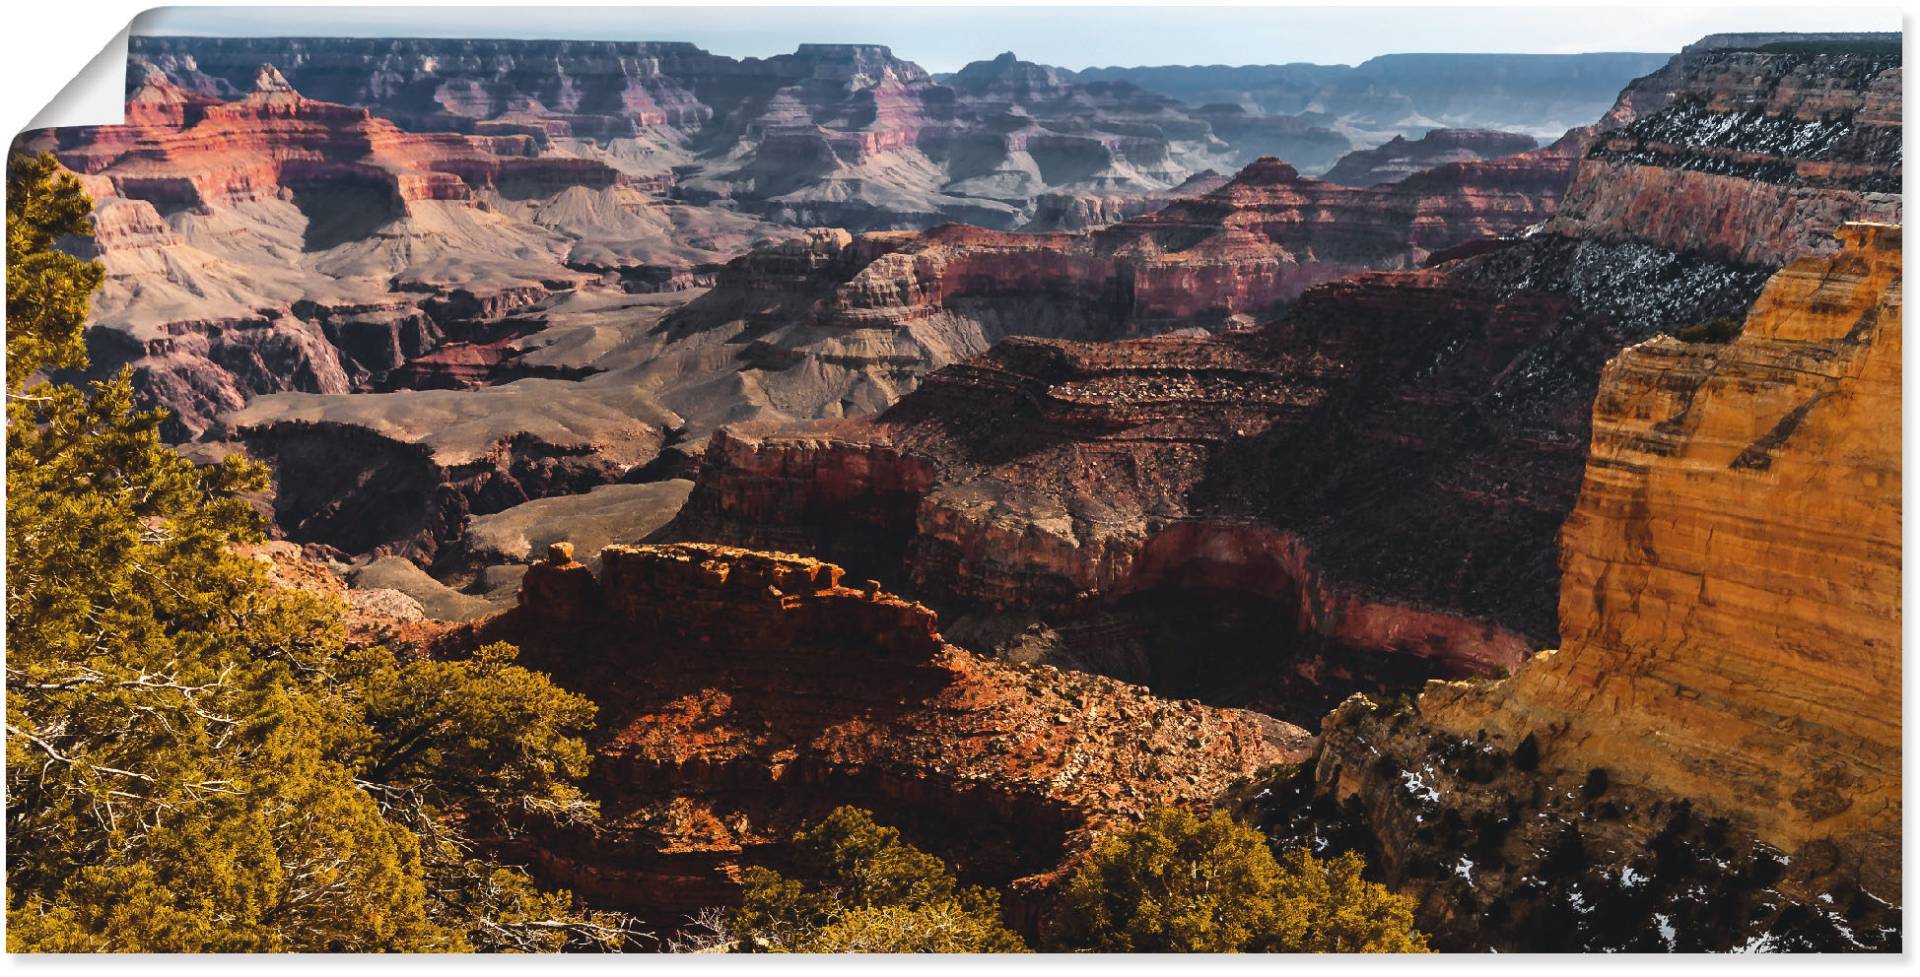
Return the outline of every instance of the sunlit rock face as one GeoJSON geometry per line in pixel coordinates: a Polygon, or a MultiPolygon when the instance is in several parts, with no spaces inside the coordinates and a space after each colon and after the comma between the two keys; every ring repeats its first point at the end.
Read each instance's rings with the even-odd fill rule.
{"type": "MultiPolygon", "coordinates": [[[[1596,402],[1592,450],[1577,506],[1562,531],[1561,647],[1489,691],[1440,688],[1423,697],[1423,712],[1455,733],[1484,727],[1512,739],[1541,730],[1543,763],[1569,769],[1602,766],[1729,814],[1788,851],[1817,839],[1833,840],[1885,870],[1897,864],[1900,808],[1900,457],[1901,253],[1897,226],[1848,225],[1838,253],[1798,260],[1773,278],[1733,343],[1689,344],[1665,337],[1629,349],[1607,367],[1596,402]]],[[[1873,880],[1877,892],[1899,883],[1891,876],[1873,880]]]]}
{"type": "Polygon", "coordinates": [[[943,640],[935,613],[868,580],[850,587],[839,566],[788,555],[706,545],[606,547],[594,574],[563,546],[526,572],[516,609],[451,636],[459,647],[505,638],[521,647],[522,659],[600,706],[589,791],[601,806],[593,824],[541,825],[505,845],[544,878],[604,905],[639,912],[660,929],[678,928],[697,910],[737,900],[739,871],[749,863],[780,866],[793,831],[845,803],[865,807],[974,881],[1010,886],[1010,915],[1026,927],[1062,868],[1102,834],[1160,804],[1202,802],[1261,768],[1304,759],[1311,738],[1305,730],[1253,713],[1161,699],[1114,680],[987,660],[943,640]]]}
{"type": "Polygon", "coordinates": [[[1888,950],[1900,946],[1900,318],[1902,299],[1899,227],[1856,224],[1841,229],[1836,252],[1799,259],[1772,277],[1736,339],[1695,344],[1664,336],[1625,349],[1605,369],[1593,407],[1593,437],[1578,502],[1560,535],[1560,642],[1501,679],[1431,682],[1416,699],[1381,705],[1355,697],[1326,717],[1311,774],[1275,788],[1255,805],[1281,836],[1339,836],[1369,851],[1390,880],[1420,901],[1420,918],[1442,946],[1502,950],[1888,950]]]}

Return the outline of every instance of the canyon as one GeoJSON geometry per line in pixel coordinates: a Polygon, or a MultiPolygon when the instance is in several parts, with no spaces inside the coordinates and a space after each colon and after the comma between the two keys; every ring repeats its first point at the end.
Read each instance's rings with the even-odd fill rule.
{"type": "Polygon", "coordinates": [[[1009,922],[1032,936],[1060,880],[1096,839],[1161,804],[1229,807],[1285,844],[1358,848],[1443,950],[1897,949],[1899,944],[1901,59],[1897,35],[1717,35],[1673,55],[1394,55],[1348,66],[1057,68],[1003,54],[938,77],[874,44],[803,44],[791,54],[735,60],[678,42],[135,37],[125,125],[32,133],[98,200],[95,237],[69,243],[107,271],[87,338],[96,378],[126,367],[182,452],[201,462],[241,451],[269,463],[275,574],[348,600],[351,633],[453,658],[497,640],[598,705],[589,821],[500,825],[483,843],[586,899],[672,932],[700,910],[733,904],[746,866],[790,869],[792,832],[844,802],[871,808],[967,880],[1003,890],[1009,922]]]}
{"type": "MultiPolygon", "coordinates": [[[[725,261],[810,226],[920,229],[955,220],[991,228],[1090,231],[1218,190],[1255,158],[1280,153],[1312,173],[1360,142],[1292,116],[1199,111],[1121,80],[1074,80],[1073,73],[1003,55],[939,80],[877,45],[803,45],[791,55],[735,61],[685,44],[560,42],[135,37],[130,48],[126,123],[25,134],[18,148],[54,151],[99,202],[95,237],[74,245],[109,271],[88,336],[95,376],[132,366],[144,401],[169,409],[168,437],[186,441],[218,433],[220,418],[262,395],[297,392],[327,395],[481,385],[533,376],[578,379],[597,365],[531,363],[518,341],[553,325],[553,307],[610,291],[690,296],[718,281],[725,261]],[[1333,139],[1324,162],[1304,146],[1333,139]]],[[[1442,174],[1429,186],[1375,198],[1301,183],[1290,222],[1382,224],[1377,239],[1317,246],[1363,254],[1308,255],[1311,226],[1275,238],[1302,255],[1246,268],[1146,267],[1149,289],[1249,290],[1227,306],[1268,306],[1340,267],[1418,262],[1428,253],[1544,219],[1566,179],[1558,158],[1522,172],[1442,174]]],[[[911,351],[929,370],[980,351],[1012,327],[991,325],[974,337],[941,337],[936,349],[911,351]]],[[[1109,245],[1142,254],[1192,251],[1165,227],[1150,241],[1109,245]]],[[[889,403],[911,384],[888,383],[875,395],[889,403]]],[[[1132,271],[1117,267],[1102,273],[1116,289],[1132,271]]],[[[877,409],[858,396],[840,412],[877,409]]]]}
{"type": "MultiPolygon", "coordinates": [[[[1248,615],[1214,614],[1210,642],[1225,649],[1252,643],[1273,672],[1321,672],[1323,653],[1274,636],[1277,630],[1438,676],[1510,670],[1557,635],[1560,581],[1553,540],[1577,501],[1601,367],[1625,345],[1743,313],[1784,256],[1838,247],[1797,224],[1793,240],[1767,236],[1779,209],[1815,199],[1839,219],[1897,220],[1900,200],[1877,189],[1899,166],[1879,150],[1894,131],[1874,105],[1900,73],[1887,57],[1709,49],[1685,55],[1622,93],[1610,129],[1586,135],[1566,198],[1544,227],[1425,269],[1355,274],[1305,290],[1277,319],[1216,334],[1096,344],[1018,338],[935,374],[871,422],[822,424],[789,432],[736,429],[715,434],[672,535],[810,550],[902,580],[961,625],[978,622],[986,645],[1139,677],[1140,660],[1178,658],[1191,633],[1179,632],[1173,649],[1084,658],[1071,634],[1111,651],[1147,638],[1113,619],[1121,604],[1170,591],[1141,573],[1160,538],[1188,534],[1190,557],[1245,601],[1248,615]],[[1816,112],[1832,104],[1824,122],[1807,123],[1809,160],[1782,150],[1744,176],[1714,175],[1727,136],[1816,112]],[[1641,162],[1613,159],[1620,132],[1657,129],[1715,111],[1714,144],[1641,162]],[[1676,237],[1657,204],[1705,179],[1738,205],[1676,237]],[[1701,89],[1733,74],[1738,92],[1707,108],[1701,89]]],[[[1177,221],[1180,204],[1100,234],[1177,221]]],[[[1223,694],[1247,695],[1244,671],[1223,668],[1223,694]]],[[[1276,164],[1256,164],[1256,183],[1287,183],[1276,164]]]]}

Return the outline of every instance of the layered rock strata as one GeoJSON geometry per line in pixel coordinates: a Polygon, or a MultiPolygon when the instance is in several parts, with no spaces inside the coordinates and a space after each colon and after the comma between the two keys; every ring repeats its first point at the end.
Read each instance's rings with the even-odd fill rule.
{"type": "MultiPolygon", "coordinates": [[[[1456,671],[1499,671],[1556,640],[1560,591],[1553,539],[1578,498],[1601,367],[1622,347],[1718,319],[1740,320],[1773,267],[1740,262],[1715,234],[1745,232],[1715,224],[1685,242],[1665,235],[1665,211],[1633,211],[1608,224],[1560,222],[1426,271],[1362,274],[1308,289],[1283,316],[1255,330],[1102,345],[1009,340],[979,359],[938,371],[870,427],[827,426],[786,436],[744,431],[715,439],[687,508],[670,530],[683,538],[782,540],[907,580],[942,609],[1030,615],[1043,632],[1157,587],[1125,584],[1156,536],[1192,525],[1230,525],[1241,540],[1292,540],[1311,573],[1200,575],[1253,602],[1274,598],[1245,580],[1313,581],[1279,632],[1317,635],[1348,651],[1386,652],[1456,671]],[[888,490],[848,509],[816,504],[808,480],[833,483],[832,498],[861,497],[862,465],[877,453],[902,460],[892,467],[931,473],[920,491],[888,490]],[[761,480],[784,486],[776,497],[750,488],[761,480]],[[886,533],[855,527],[890,519],[886,533]]],[[[1784,108],[1863,97],[1898,73],[1869,54],[1717,52],[1675,59],[1686,78],[1748,66],[1784,108]]],[[[952,287],[933,273],[936,252],[918,243],[895,247],[836,294],[924,307],[952,287]]],[[[1096,233],[1094,241],[1147,240],[1236,195],[1249,196],[1248,219],[1298,184],[1279,164],[1259,164],[1219,193],[1096,233]]],[[[1609,136],[1575,132],[1552,149],[1565,164],[1585,153],[1574,191],[1595,200],[1640,177],[1603,163],[1609,136]]],[[[977,256],[1001,249],[1009,266],[1071,282],[1081,271],[1041,238],[1023,263],[1011,244],[946,230],[928,239],[970,240],[977,256]]],[[[1851,171],[1861,182],[1835,194],[1838,217],[1899,206],[1879,194],[1870,153],[1851,171]]],[[[1614,124],[1630,126],[1661,83],[1624,93],[1614,124]]],[[[1738,113],[1690,129],[1704,160],[1738,113]]],[[[1451,165],[1387,188],[1405,188],[1453,169],[1526,165],[1523,157],[1451,165]]],[[[1132,626],[1084,629],[1086,644],[1116,646],[1115,633],[1140,636],[1132,626]]],[[[1233,645],[1275,630],[1265,611],[1242,623],[1233,645]]],[[[1756,213],[1780,203],[1769,182],[1748,180],[1756,213]]],[[[1032,643],[1001,630],[981,644],[1013,652],[1032,643]]],[[[1231,254],[1235,223],[1221,220],[1207,238],[1231,254]]],[[[1181,302],[1203,301],[1204,292],[1181,288],[1181,302]]],[[[1298,671],[1299,650],[1275,659],[1298,671]]]]}
{"type": "Polygon", "coordinates": [[[1592,450],[1578,504],[1561,532],[1561,641],[1500,682],[1433,682],[1413,705],[1377,711],[1356,700],[1327,720],[1310,789],[1320,816],[1341,820],[1396,884],[1418,896],[1432,928],[1463,944],[1512,949],[1890,949],[1899,947],[1900,754],[1900,246],[1897,226],[1847,225],[1837,253],[1797,260],[1773,278],[1733,342],[1688,344],[1665,336],[1627,349],[1607,367],[1594,407],[1592,450]]]}
{"type": "Polygon", "coordinates": [[[1776,50],[1709,47],[1688,50],[1660,71],[1631,85],[1607,120],[1613,124],[1582,160],[1572,188],[1549,229],[1581,239],[1616,241],[1624,238],[1747,264],[1779,265],[1802,253],[1832,249],[1831,232],[1847,220],[1899,222],[1901,205],[1901,57],[1897,45],[1865,50],[1842,36],[1776,50]]]}
{"type": "MultiPolygon", "coordinates": [[[[137,75],[125,125],[52,130],[26,135],[23,148],[48,149],[77,174],[97,204],[94,235],[73,247],[104,265],[108,278],[95,300],[88,338],[97,375],[132,366],[142,398],[170,410],[169,437],[193,438],[256,395],[292,391],[337,394],[411,380],[403,367],[453,342],[485,350],[502,318],[575,288],[689,276],[780,230],[720,209],[675,207],[656,196],[659,188],[600,160],[550,153],[526,136],[408,132],[368,110],[305,97],[272,65],[259,65],[249,94],[230,101],[182,88],[156,69],[137,75]]],[[[418,370],[431,378],[460,372],[435,363],[418,370]]]]}
{"type": "Polygon", "coordinates": [[[1538,143],[1531,135],[1494,130],[1452,129],[1432,129],[1414,141],[1399,136],[1380,146],[1347,154],[1321,176],[1327,182],[1356,187],[1364,187],[1399,181],[1415,173],[1449,163],[1502,158],[1535,149],[1538,143]]]}
{"type": "Polygon", "coordinates": [[[675,928],[697,909],[732,902],[740,868],[750,863],[786,866],[781,850],[794,829],[840,804],[864,806],[955,866],[967,880],[1011,886],[1013,918],[1029,923],[1034,902],[1068,861],[1098,834],[1161,803],[1203,803],[1233,780],[1306,755],[1307,733],[1256,714],[1161,700],[1112,680],[992,662],[942,641],[933,612],[883,591],[876,582],[846,587],[839,567],[803,558],[710,546],[606,547],[597,576],[556,546],[553,559],[528,570],[517,609],[461,633],[457,645],[504,638],[520,644],[523,661],[595,700],[602,708],[589,787],[602,812],[592,826],[538,828],[512,847],[543,877],[603,905],[639,912],[658,925],[675,928]]]}
{"type": "MultiPolygon", "coordinates": [[[[1384,188],[1352,189],[1305,179],[1279,160],[1260,160],[1217,189],[1085,234],[1002,232],[955,224],[920,233],[816,231],[737,259],[718,275],[715,288],[668,317],[666,357],[732,352],[732,363],[708,387],[738,373],[729,421],[850,417],[878,412],[913,389],[932,371],[976,355],[1009,336],[1099,340],[1242,323],[1288,303],[1315,284],[1368,268],[1415,268],[1436,252],[1518,231],[1546,218],[1572,165],[1571,153],[1563,147],[1505,160],[1450,165],[1384,188]]],[[[664,401],[692,421],[688,436],[696,441],[712,429],[713,412],[669,394],[664,401]]],[[[662,361],[653,371],[686,373],[662,361]]]]}
{"type": "MultiPolygon", "coordinates": [[[[1617,779],[1653,784],[1729,816],[1788,851],[1822,838],[1869,855],[1868,864],[1885,865],[1898,846],[1900,810],[1900,442],[1901,268],[1899,227],[1855,224],[1843,230],[1841,252],[1794,262],[1771,280],[1738,339],[1721,347],[1662,338],[1630,348],[1608,366],[1596,401],[1592,449],[1579,502],[1562,530],[1561,646],[1493,689],[1439,688],[1423,697],[1423,714],[1455,733],[1481,728],[1510,742],[1543,729],[1542,763],[1564,770],[1606,765],[1617,779]]],[[[1876,891],[1897,890],[1897,879],[1874,879],[1876,891]]]]}

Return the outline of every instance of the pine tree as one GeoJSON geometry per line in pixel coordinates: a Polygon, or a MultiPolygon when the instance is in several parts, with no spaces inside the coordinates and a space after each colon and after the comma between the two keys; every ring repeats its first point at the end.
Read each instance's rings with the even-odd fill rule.
{"type": "Polygon", "coordinates": [[[1027,949],[1023,941],[1001,923],[997,892],[978,887],[961,887],[939,859],[903,842],[896,828],[875,824],[869,811],[843,806],[793,839],[798,862],[814,882],[808,886],[762,866],[746,870],[742,905],[728,922],[726,945],[733,950],[772,952],[882,952],[886,953],[1019,952],[1027,949]]]}
{"type": "Polygon", "coordinates": [[[479,857],[453,827],[454,814],[492,811],[584,816],[592,812],[572,784],[585,771],[587,752],[576,735],[592,718],[592,704],[511,663],[511,649],[496,647],[463,662],[405,661],[386,648],[347,648],[340,604],[271,585],[263,564],[234,550],[264,537],[261,519],[240,495],[266,487],[266,470],[243,457],[197,468],[160,440],[161,412],[139,409],[128,372],[83,389],[46,381],[42,371],[85,366],[81,329],[102,268],[57,250],[62,239],[89,235],[90,201],[50,156],[15,158],[8,172],[6,600],[8,949],[12,951],[292,951],[558,949],[568,945],[619,946],[630,936],[624,920],[580,911],[568,894],[542,892],[521,872],[479,857]]]}
{"type": "Polygon", "coordinates": [[[1157,808],[1136,828],[1101,839],[1067,881],[1046,935],[1052,949],[1124,952],[1424,952],[1426,939],[1413,929],[1411,902],[1361,878],[1364,862],[1352,852],[1324,861],[1299,848],[1276,860],[1264,835],[1218,811],[1204,820],[1176,807],[1157,808]]]}

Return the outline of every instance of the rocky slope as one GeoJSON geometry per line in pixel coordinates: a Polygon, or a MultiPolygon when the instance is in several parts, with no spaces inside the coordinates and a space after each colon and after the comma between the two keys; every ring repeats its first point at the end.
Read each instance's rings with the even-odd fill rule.
{"type": "Polygon", "coordinates": [[[1356,187],[1395,182],[1419,172],[1449,163],[1502,158],[1535,149],[1538,143],[1532,136],[1495,130],[1453,129],[1433,129],[1413,141],[1399,135],[1381,146],[1346,154],[1320,177],[1327,182],[1356,187]]]}
{"type": "Polygon", "coordinates": [[[1901,157],[1901,60],[1898,45],[1861,49],[1838,40],[1779,51],[1712,46],[1691,49],[1624,92],[1610,120],[1615,124],[1585,157],[1551,230],[1591,240],[1633,240],[1743,263],[1778,265],[1801,253],[1832,248],[1831,231],[1847,220],[1899,221],[1901,157]]]}
{"type": "Polygon", "coordinates": [[[1506,681],[1433,683],[1410,709],[1371,713],[1363,703],[1344,707],[1327,721],[1315,776],[1322,813],[1344,810],[1363,847],[1385,850],[1388,874],[1424,896],[1427,914],[1455,939],[1510,948],[1886,949],[1898,946],[1900,817],[1899,398],[1901,263],[1898,227],[1851,224],[1839,253],[1796,261],[1773,278],[1733,342],[1689,344],[1665,336],[1626,350],[1608,366],[1595,404],[1593,447],[1578,505],[1561,533],[1561,647],[1533,658],[1506,681]],[[1566,921],[1558,935],[1525,936],[1526,922],[1566,921]]]}
{"type": "Polygon", "coordinates": [[[193,437],[255,395],[288,391],[339,394],[378,386],[397,370],[448,343],[495,340],[505,315],[580,286],[657,287],[727,257],[777,230],[737,214],[668,204],[649,187],[598,160],[543,155],[530,136],[408,132],[363,109],[307,98],[269,64],[258,67],[249,95],[225,102],[182,88],[157,71],[147,72],[131,96],[127,125],[50,131],[25,136],[26,148],[51,148],[97,200],[96,236],[75,246],[107,267],[88,336],[96,373],[132,366],[144,398],[171,411],[170,436],[193,437]]]}
{"type": "Polygon", "coordinates": [[[533,379],[477,391],[437,390],[382,394],[272,394],[224,417],[216,436],[241,445],[274,468],[274,525],[293,542],[324,544],[346,555],[396,554],[427,564],[463,538],[469,516],[485,515],[548,496],[578,493],[617,481],[653,460],[680,419],[635,389],[533,379]]]}
{"type": "MultiPolygon", "coordinates": [[[[1180,574],[1136,577],[1143,567],[1197,564],[1203,584],[1239,610],[1198,615],[1218,648],[1249,648],[1278,686],[1254,692],[1238,670],[1206,694],[1296,698],[1302,680],[1321,695],[1428,674],[1509,668],[1557,635],[1559,582],[1553,539],[1578,498],[1600,368],[1623,346],[1745,311],[1773,267],[1736,261],[1739,226],[1710,225],[1699,239],[1675,240],[1650,202],[1600,222],[1591,210],[1429,271],[1363,274],[1310,289],[1282,317],[1254,331],[1103,345],[1018,341],[937,373],[869,427],[832,426],[785,435],[745,430],[714,439],[687,508],[669,529],[681,537],[802,545],[914,585],[914,592],[980,630],[969,638],[1011,654],[1035,654],[1137,677],[1188,659],[1190,632],[1156,634],[1122,606],[1181,592],[1180,574]]],[[[1869,54],[1719,52],[1676,58],[1672,76],[1748,78],[1785,115],[1883,90],[1898,72],[1869,54]]],[[[1701,148],[1628,173],[1608,163],[1607,133],[1582,163],[1569,198],[1609,199],[1619,182],[1685,174],[1747,110],[1729,105],[1684,136],[1701,148]]],[[[1266,203],[1299,191],[1299,182],[1275,166],[1259,166],[1220,193],[1097,233],[1093,240],[1143,240],[1240,193],[1254,196],[1252,223],[1269,233],[1266,203]]],[[[1864,151],[1858,162],[1828,167],[1859,182],[1831,189],[1838,218],[1898,210],[1876,187],[1890,164],[1864,151]]],[[[895,273],[857,295],[903,296],[925,307],[947,279],[895,273]]],[[[1670,112],[1631,88],[1613,118],[1623,128],[1670,112]]],[[[1032,275],[1060,259],[1043,243],[1026,260],[1010,249],[1004,263],[1032,275]]],[[[921,269],[924,252],[901,246],[868,267],[921,269]]],[[[1753,213],[1781,204],[1773,182],[1746,180],[1753,213]]],[[[1511,160],[1450,165],[1434,172],[1508,165],[1511,160]]],[[[1794,147],[1780,148],[1775,165],[1799,166],[1794,147]]],[[[1185,302],[1206,293],[1169,288],[1185,302]]],[[[1212,238],[1231,253],[1231,231],[1212,238]]],[[[1081,264],[1053,280],[1076,281],[1081,264]]]]}
{"type": "Polygon", "coordinates": [[[988,661],[941,640],[933,612],[867,584],[843,586],[841,568],[806,559],[717,546],[607,547],[597,574],[570,560],[570,546],[527,572],[517,609],[454,635],[449,648],[508,638],[522,647],[522,661],[595,700],[601,709],[589,789],[602,810],[590,826],[545,826],[507,844],[543,877],[604,905],[641,913],[657,927],[674,928],[699,908],[732,902],[741,866],[782,863],[782,847],[794,829],[843,803],[864,806],[955,866],[965,879],[1011,887],[1010,915],[1029,925],[1037,900],[1066,863],[1101,832],[1158,804],[1205,802],[1230,782],[1306,756],[1307,732],[1252,713],[1161,700],[1112,680],[988,661]]]}
{"type": "Polygon", "coordinates": [[[1451,164],[1391,186],[1355,190],[1307,179],[1277,159],[1256,162],[1216,189],[1084,234],[998,232],[956,224],[916,234],[818,232],[736,259],[715,286],[664,321],[669,340],[650,370],[695,376],[683,357],[732,351],[739,381],[721,384],[724,375],[675,384],[662,401],[690,419],[689,439],[703,438],[719,422],[848,417],[878,412],[915,387],[928,372],[980,353],[1007,336],[1106,339],[1228,324],[1272,311],[1314,284],[1362,269],[1415,267],[1438,252],[1517,231],[1549,215],[1574,160],[1561,148],[1498,161],[1451,164]]]}
{"type": "Polygon", "coordinates": [[[1608,366],[1596,403],[1593,444],[1579,502],[1562,532],[1561,647],[1496,689],[1432,692],[1425,710],[1443,729],[1479,727],[1514,741],[1531,729],[1554,727],[1542,762],[1563,769],[1605,764],[1621,779],[1653,783],[1735,818],[1789,851],[1821,837],[1847,848],[1868,846],[1879,864],[1899,846],[1899,652],[1901,259],[1898,226],[1855,224],[1843,229],[1841,252],[1795,261],[1771,280],[1738,338],[1722,347],[1663,338],[1631,348],[1608,366]]]}

